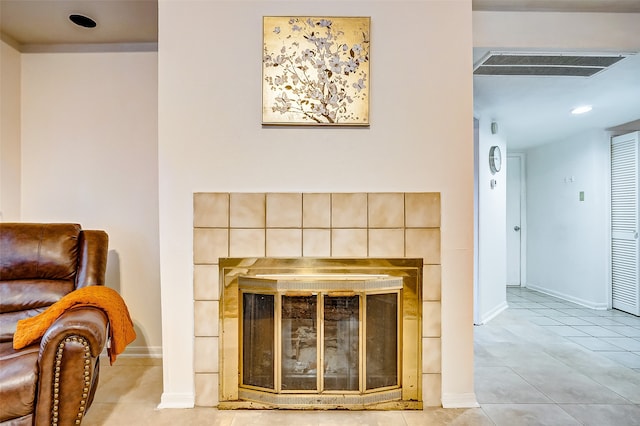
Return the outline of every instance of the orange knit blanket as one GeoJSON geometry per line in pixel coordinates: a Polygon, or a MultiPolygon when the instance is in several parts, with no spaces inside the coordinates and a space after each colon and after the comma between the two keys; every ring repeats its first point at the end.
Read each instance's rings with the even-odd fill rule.
{"type": "Polygon", "coordinates": [[[88,286],[69,293],[38,315],[18,321],[13,340],[14,349],[21,349],[33,343],[42,337],[50,326],[69,308],[80,305],[97,307],[105,312],[109,320],[109,335],[111,343],[108,349],[111,365],[115,362],[116,357],[137,337],[126,304],[118,293],[113,289],[102,286],[88,286]]]}

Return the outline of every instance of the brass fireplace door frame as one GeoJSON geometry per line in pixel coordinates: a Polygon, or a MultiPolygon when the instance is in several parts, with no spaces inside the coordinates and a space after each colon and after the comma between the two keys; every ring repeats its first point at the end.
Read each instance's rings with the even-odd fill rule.
{"type": "MultiPolygon", "coordinates": [[[[220,274],[221,294],[220,303],[219,408],[224,409],[259,408],[325,409],[422,409],[422,259],[333,259],[298,258],[294,259],[270,258],[220,258],[220,274]],[[239,283],[240,277],[272,276],[277,275],[302,275],[319,274],[328,276],[362,274],[386,275],[397,280],[402,278],[402,288],[397,290],[400,295],[399,305],[400,315],[398,342],[400,348],[398,385],[370,392],[365,392],[289,393],[265,392],[240,385],[242,364],[241,343],[241,289],[239,283]]],[[[276,296],[284,292],[273,291],[276,296]]]]}

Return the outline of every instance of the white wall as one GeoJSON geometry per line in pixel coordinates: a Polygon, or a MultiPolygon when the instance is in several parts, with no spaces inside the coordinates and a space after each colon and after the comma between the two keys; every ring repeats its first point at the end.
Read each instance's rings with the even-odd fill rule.
{"type": "Polygon", "coordinates": [[[105,229],[111,238],[106,284],[120,291],[128,306],[138,334],[137,340],[130,345],[126,352],[159,354],[161,342],[158,230],[157,114],[157,53],[88,53],[22,54],[22,221],[78,222],[85,228],[105,229]]]}
{"type": "Polygon", "coordinates": [[[475,306],[475,324],[484,324],[507,308],[506,295],[506,186],[507,182],[506,165],[506,143],[500,132],[492,135],[491,128],[492,119],[480,118],[479,127],[478,156],[478,278],[475,306]],[[491,146],[498,146],[502,154],[502,166],[499,172],[492,174],[489,165],[489,154],[491,146]],[[495,180],[495,186],[492,190],[490,180],[495,180]]]}
{"type": "Polygon", "coordinates": [[[20,53],[4,41],[0,41],[0,221],[18,221],[20,217],[21,165],[20,141],[21,77],[21,62],[20,53]]]}
{"type": "Polygon", "coordinates": [[[605,131],[595,131],[573,137],[568,140],[546,145],[527,151],[527,224],[528,228],[527,249],[527,286],[594,308],[607,308],[608,302],[610,245],[609,240],[609,208],[610,156],[609,139],[605,131]],[[584,201],[579,200],[580,191],[584,191],[584,201]]]}
{"type": "Polygon", "coordinates": [[[606,13],[530,12],[473,12],[473,34],[475,47],[523,49],[533,48],[546,49],[583,49],[595,51],[639,51],[640,41],[637,36],[640,14],[606,13]]]}
{"type": "Polygon", "coordinates": [[[473,275],[473,151],[471,53],[471,1],[302,1],[159,1],[159,109],[160,237],[163,320],[164,391],[162,407],[193,405],[193,384],[192,197],[195,191],[228,192],[393,192],[434,191],[442,193],[442,391],[446,404],[475,404],[473,389],[472,281],[473,275]],[[371,16],[371,128],[261,128],[261,65],[262,19],[263,15],[371,16]]]}

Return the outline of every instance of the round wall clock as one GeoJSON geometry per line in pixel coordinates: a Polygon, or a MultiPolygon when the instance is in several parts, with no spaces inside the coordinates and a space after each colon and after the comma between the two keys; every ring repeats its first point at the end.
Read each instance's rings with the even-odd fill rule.
{"type": "Polygon", "coordinates": [[[489,163],[491,172],[495,174],[500,171],[502,158],[501,157],[501,152],[499,146],[491,146],[489,154],[489,163]]]}

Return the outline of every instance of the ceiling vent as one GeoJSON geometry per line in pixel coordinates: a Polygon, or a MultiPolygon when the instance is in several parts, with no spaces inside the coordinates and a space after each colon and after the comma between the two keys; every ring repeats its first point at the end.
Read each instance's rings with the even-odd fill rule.
{"type": "Polygon", "coordinates": [[[599,54],[581,55],[577,54],[523,53],[490,52],[474,66],[474,75],[505,76],[547,76],[590,77],[602,71],[626,57],[624,54],[599,54]]]}

